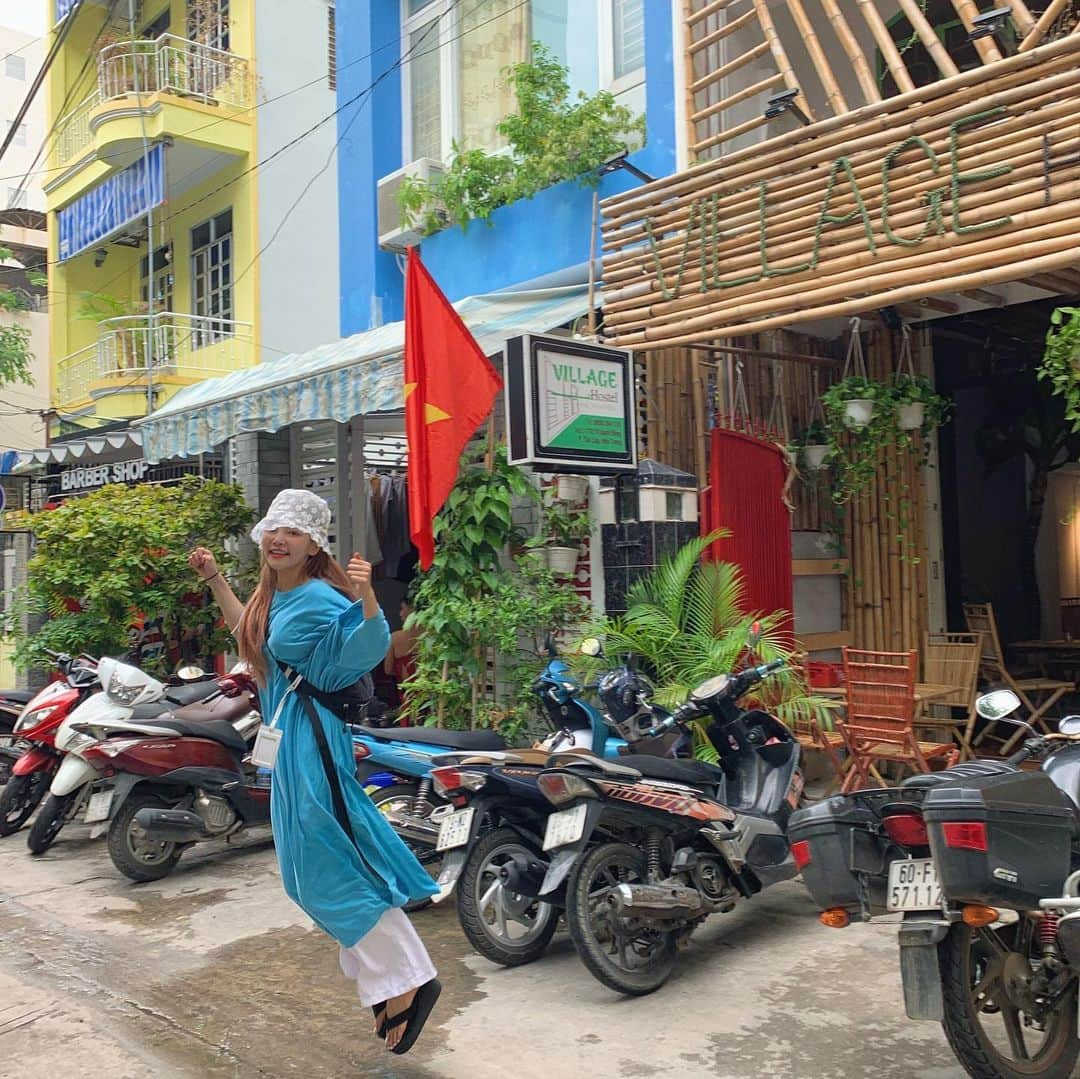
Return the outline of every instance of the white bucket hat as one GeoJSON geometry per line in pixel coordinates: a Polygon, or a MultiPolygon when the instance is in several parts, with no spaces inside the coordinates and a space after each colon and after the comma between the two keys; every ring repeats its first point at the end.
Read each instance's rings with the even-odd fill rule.
{"type": "Polygon", "coordinates": [[[294,529],[308,534],[322,550],[329,552],[328,532],[331,521],[331,510],[326,501],[311,491],[300,489],[284,489],[275,496],[265,516],[255,525],[250,534],[253,541],[259,544],[265,532],[279,528],[294,529]]]}

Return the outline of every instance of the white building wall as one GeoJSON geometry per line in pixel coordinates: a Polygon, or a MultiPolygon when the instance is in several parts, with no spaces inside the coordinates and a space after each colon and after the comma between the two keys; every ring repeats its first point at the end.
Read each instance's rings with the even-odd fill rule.
{"type": "MultiPolygon", "coordinates": [[[[15,205],[44,210],[45,203],[39,172],[45,166],[40,162],[34,165],[34,158],[45,136],[45,94],[43,90],[36,96],[24,121],[25,129],[9,147],[0,164],[0,208],[15,205]],[[17,196],[21,177],[29,171],[31,175],[21,196],[17,196]]],[[[8,26],[7,4],[0,4],[0,131],[5,135],[44,59],[46,42],[41,37],[44,33],[44,8],[41,4],[42,12],[40,34],[29,33],[8,26]]],[[[27,2],[26,7],[36,6],[27,2]]]]}
{"type": "MultiPolygon", "coordinates": [[[[335,149],[338,126],[331,121],[258,172],[259,248],[265,248],[259,264],[262,361],[333,341],[339,337],[338,194],[335,149]]],[[[256,5],[256,61],[260,106],[257,111],[257,155],[261,161],[335,111],[338,102],[328,80],[328,5],[326,0],[291,0],[287,5],[264,0],[256,5]],[[274,100],[313,79],[315,84],[274,100]]]]}

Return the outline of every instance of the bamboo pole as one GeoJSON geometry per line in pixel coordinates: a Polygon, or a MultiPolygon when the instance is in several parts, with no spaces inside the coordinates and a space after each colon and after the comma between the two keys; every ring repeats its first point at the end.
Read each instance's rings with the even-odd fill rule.
{"type": "Polygon", "coordinates": [[[916,88],[905,66],[893,39],[872,0],[856,0],[858,7],[897,86],[902,94],[913,92],[916,88]]]}
{"type": "Polygon", "coordinates": [[[742,67],[770,51],[769,41],[763,41],[757,45],[747,50],[718,68],[690,84],[691,93],[696,93],[729,76],[742,67]]]}
{"type": "MultiPolygon", "coordinates": [[[[684,323],[684,332],[664,337],[660,333],[610,334],[605,339],[622,347],[663,340],[666,346],[684,345],[708,338],[718,338],[755,332],[779,326],[792,325],[806,320],[848,316],[917,298],[926,292],[926,282],[920,281],[913,284],[891,288],[854,299],[847,299],[812,308],[785,312],[746,323],[717,325],[713,323],[691,329],[684,323]]],[[[1080,262],[1080,245],[1073,243],[1028,246],[1040,253],[1003,265],[977,270],[955,270],[952,277],[938,277],[933,284],[937,292],[959,292],[966,288],[990,286],[1022,278],[1028,275],[1080,262]]]]}
{"type": "Polygon", "coordinates": [[[713,31],[699,38],[688,43],[687,48],[691,54],[695,54],[733,34],[756,21],[756,14],[752,10],[723,24],[713,31]]]}
{"type": "Polygon", "coordinates": [[[925,48],[935,63],[943,77],[947,79],[959,75],[959,70],[953,62],[915,0],[898,0],[901,9],[925,48]]]}
{"type": "Polygon", "coordinates": [[[1035,25],[1035,19],[1023,0],[1010,0],[1013,21],[1020,33],[1024,35],[1029,34],[1035,25]]]}
{"type": "Polygon", "coordinates": [[[1052,0],[1038,21],[1028,32],[1017,48],[1019,54],[1025,53],[1036,47],[1065,8],[1071,4],[1072,0],[1052,0]]]}
{"type": "Polygon", "coordinates": [[[726,110],[731,107],[766,90],[783,83],[783,77],[779,72],[756,83],[750,85],[693,114],[694,122],[700,122],[726,110]]]}
{"type": "MultiPolygon", "coordinates": [[[[790,179],[793,166],[806,173],[815,166],[830,167],[841,152],[849,160],[893,148],[909,137],[945,137],[951,123],[968,118],[973,100],[961,97],[952,100],[946,112],[929,108],[911,111],[900,123],[853,136],[851,131],[815,140],[801,153],[766,161],[766,153],[751,169],[729,175],[729,169],[719,168],[695,187],[685,187],[685,181],[678,181],[664,200],[664,213],[656,213],[656,206],[645,207],[645,212],[619,217],[608,215],[602,230],[608,250],[622,244],[635,244],[646,238],[645,221],[649,220],[654,232],[668,232],[689,218],[695,202],[702,197],[718,194],[723,202],[738,195],[730,189],[737,184],[740,189],[775,178],[790,179]]],[[[1024,107],[1024,114],[1005,113],[988,128],[991,137],[1035,112],[1056,116],[1076,105],[1077,87],[1075,73],[1067,57],[1060,61],[1061,70],[1040,80],[1035,90],[1020,77],[1001,83],[994,94],[980,102],[984,110],[1024,107]]]]}
{"type": "Polygon", "coordinates": [[[865,101],[869,103],[880,101],[881,95],[877,84],[870,70],[863,52],[848,22],[836,0],[821,0],[823,9],[854,71],[861,88],[865,101]]]}
{"type": "MultiPolygon", "coordinates": [[[[697,122],[695,116],[695,91],[693,87],[694,65],[694,57],[687,46],[683,51],[685,90],[685,104],[687,129],[687,145],[692,145],[697,139],[697,122]]],[[[693,0],[683,0],[684,26],[684,45],[688,46],[692,36],[692,6],[693,0]]],[[[724,7],[729,0],[723,0],[724,7]]]]}
{"type": "MultiPolygon", "coordinates": [[[[973,43],[984,65],[1001,61],[1002,56],[992,36],[982,36],[974,39],[973,43]]],[[[981,13],[973,0],[952,0],[952,5],[966,30],[970,33],[974,26],[973,19],[981,13]]]]}
{"type": "MultiPolygon", "coordinates": [[[[607,312],[605,321],[620,333],[650,327],[656,330],[676,322],[687,329],[701,328],[715,315],[738,310],[744,317],[768,311],[784,300],[797,300],[803,305],[842,298],[854,288],[867,295],[877,288],[899,287],[910,283],[922,283],[922,294],[905,298],[919,299],[931,290],[937,294],[962,291],[960,287],[947,288],[927,277],[926,270],[932,268],[936,274],[977,271],[999,264],[1003,253],[1015,258],[1020,250],[1037,247],[1045,239],[1056,249],[1068,247],[1070,238],[1076,240],[1075,221],[1080,209],[1080,181],[1075,182],[1070,199],[1052,207],[1017,211],[1012,218],[1012,226],[1007,232],[982,234],[982,238],[944,237],[925,241],[921,248],[880,248],[876,255],[868,252],[831,259],[827,266],[818,268],[813,283],[798,279],[797,274],[783,279],[765,294],[759,282],[750,290],[703,300],[701,293],[686,298],[697,303],[684,303],[681,299],[639,307],[635,312],[607,312]],[[688,319],[687,312],[698,312],[688,319]]],[[[963,287],[981,287],[976,281],[963,287]]],[[[1050,254],[1050,247],[1038,254],[1050,254]]]]}
{"type": "Polygon", "coordinates": [[[829,105],[835,114],[848,112],[849,108],[829,64],[813,23],[808,16],[801,0],[786,0],[788,10],[794,20],[815,71],[822,85],[829,105]]]}
{"type": "Polygon", "coordinates": [[[685,24],[688,30],[701,21],[724,10],[738,0],[712,0],[696,12],[692,12],[690,3],[685,4],[684,12],[685,24]]]}
{"type": "Polygon", "coordinates": [[[696,154],[704,150],[728,141],[757,128],[765,125],[769,120],[763,115],[758,117],[754,117],[728,130],[719,133],[694,144],[693,149],[696,154]]]}
{"type": "Polygon", "coordinates": [[[740,150],[725,157],[722,163],[706,162],[686,170],[675,180],[665,177],[603,201],[602,206],[609,220],[622,216],[634,219],[633,210],[648,210],[657,196],[668,199],[696,186],[703,175],[740,175],[739,166],[749,160],[761,167],[777,162],[790,163],[790,150],[799,144],[812,141],[815,146],[826,142],[843,141],[850,137],[851,128],[881,119],[880,129],[888,136],[898,130],[893,122],[899,116],[922,115],[925,110],[940,111],[942,102],[953,102],[961,91],[973,91],[975,101],[985,92],[984,82],[999,87],[1012,84],[1017,77],[1030,93],[1033,88],[1041,89],[1046,72],[1034,69],[1068,66],[1071,56],[1080,50],[1080,43],[1074,35],[1047,44],[1025,54],[1007,58],[993,68],[978,67],[960,74],[947,82],[936,82],[859,109],[848,115],[828,117],[815,124],[813,131],[802,129],[781,134],[770,140],[767,149],[757,145],[740,150]]]}
{"type": "Polygon", "coordinates": [[[790,63],[783,45],[776,31],[766,0],[752,0],[763,33],[787,88],[798,90],[803,100],[801,107],[809,119],[814,120],[812,112],[790,63]]]}
{"type": "Polygon", "coordinates": [[[704,389],[702,382],[703,377],[697,353],[690,352],[689,359],[693,398],[693,432],[697,478],[699,487],[707,486],[707,422],[704,389]]]}

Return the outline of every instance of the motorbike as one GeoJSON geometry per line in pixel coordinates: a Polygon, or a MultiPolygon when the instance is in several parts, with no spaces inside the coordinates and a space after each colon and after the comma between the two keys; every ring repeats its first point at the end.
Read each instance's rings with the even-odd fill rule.
{"type": "MultiPolygon", "coordinates": [[[[555,754],[566,754],[571,761],[590,756],[589,749],[557,733],[536,748],[483,753],[446,755],[431,774],[437,792],[455,811],[442,817],[435,849],[444,853],[436,903],[456,894],[457,913],[463,930],[475,951],[499,965],[518,966],[543,956],[555,932],[565,903],[565,889],[553,888],[541,897],[540,890],[550,867],[542,845],[547,821],[555,809],[538,787],[538,779],[555,754]]],[[[660,757],[674,754],[683,740],[681,732],[667,732],[652,738],[639,737],[631,744],[604,722],[605,741],[598,743],[589,727],[589,746],[601,750],[596,760],[623,752],[660,757]]],[[[582,642],[583,653],[599,656],[599,642],[591,637],[582,642]]],[[[560,684],[567,681],[561,673],[557,675],[560,684]]]]}
{"type": "Polygon", "coordinates": [[[1077,1023],[1080,929],[1080,715],[1062,718],[1055,734],[1039,735],[1024,722],[1008,719],[1021,703],[1011,690],[997,690],[978,698],[976,709],[986,720],[1018,722],[1033,734],[1010,759],[967,761],[944,771],[912,776],[894,788],[865,790],[829,799],[794,815],[788,828],[795,860],[827,926],[843,929],[854,919],[901,915],[898,940],[905,1008],[908,1018],[940,1022],[957,1060],[976,1079],[1067,1079],[1080,1056],[1077,1023]]]}
{"type": "MultiPolygon", "coordinates": [[[[110,857],[120,872],[137,883],[161,879],[171,872],[188,846],[203,840],[232,837],[248,827],[270,824],[270,774],[249,762],[250,748],[261,724],[254,683],[246,676],[233,675],[224,680],[226,691],[154,718],[129,722],[126,729],[114,725],[111,736],[80,748],[83,758],[112,784],[105,813],[110,857]]],[[[94,729],[85,723],[77,725],[82,733],[94,729]]]]}
{"type": "MultiPolygon", "coordinates": [[[[454,808],[432,789],[432,771],[435,759],[454,751],[470,754],[506,751],[503,737],[491,731],[459,732],[426,727],[410,728],[375,728],[353,727],[354,747],[358,762],[358,774],[373,802],[384,812],[392,826],[434,876],[440,877],[443,855],[435,846],[442,821],[454,808]]],[[[550,750],[580,746],[615,757],[626,741],[613,735],[594,706],[583,699],[585,688],[557,653],[550,637],[546,643],[549,661],[530,687],[541,703],[554,731],[543,743],[550,750]]],[[[426,899],[405,908],[413,911],[429,904],[426,899]]],[[[534,800],[546,810],[546,803],[534,796],[534,800]]]]}
{"type": "Polygon", "coordinates": [[[143,722],[218,694],[220,690],[213,677],[194,667],[182,668],[177,674],[181,684],[166,685],[135,667],[111,658],[103,658],[97,664],[96,677],[103,690],[78,703],[63,719],[55,733],[55,761],[49,784],[49,793],[28,834],[28,847],[33,854],[43,854],[53,843],[66,823],[83,812],[86,824],[99,824],[108,820],[112,796],[112,786],[104,769],[84,753],[84,749],[118,733],[128,733],[143,722]]]}
{"type": "Polygon", "coordinates": [[[0,793],[0,837],[16,833],[31,816],[45,795],[62,755],[55,747],[56,734],[65,718],[98,688],[96,661],[88,656],[72,657],[66,654],[49,652],[52,662],[63,677],[48,684],[25,704],[12,730],[15,746],[3,747],[1,755],[11,775],[0,793]]]}
{"type": "Polygon", "coordinates": [[[781,722],[762,710],[742,710],[737,701],[785,663],[780,659],[709,679],[693,689],[686,702],[669,715],[652,703],[638,673],[625,669],[604,675],[599,686],[607,717],[628,740],[687,730],[690,723],[708,721],[706,731],[720,763],[626,755],[617,765],[594,758],[563,758],[537,778],[539,789],[557,810],[547,819],[543,850],[557,852],[537,892],[542,900],[565,882],[567,923],[573,943],[589,972],[608,988],[630,996],[656,991],[670,977],[677,951],[711,912],[731,912],[739,902],[798,873],[784,831],[802,792],[799,744],[781,722]]]}
{"type": "Polygon", "coordinates": [[[6,783],[10,776],[11,767],[19,755],[13,731],[15,725],[26,706],[36,695],[35,691],[10,690],[0,690],[0,784],[6,783]]]}

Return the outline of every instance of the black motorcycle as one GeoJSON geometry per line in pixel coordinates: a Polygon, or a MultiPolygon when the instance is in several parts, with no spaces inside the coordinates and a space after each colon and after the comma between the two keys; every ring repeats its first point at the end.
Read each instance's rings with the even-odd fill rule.
{"type": "Polygon", "coordinates": [[[566,917],[572,939],[588,970],[607,987],[630,996],[657,990],[671,974],[677,949],[710,913],[731,911],[739,901],[797,873],[785,835],[786,823],[801,794],[800,747],[786,727],[764,711],[742,711],[738,699],[785,663],[779,660],[702,682],[673,714],[654,707],[638,673],[625,668],[604,676],[598,685],[608,718],[628,741],[687,731],[693,721],[703,721],[720,765],[698,761],[627,756],[617,763],[563,756],[560,767],[542,773],[537,785],[559,811],[547,819],[544,851],[558,851],[539,893],[544,898],[566,883],[566,917]]]}
{"type": "MultiPolygon", "coordinates": [[[[828,799],[793,816],[789,828],[793,854],[826,925],[843,929],[851,919],[902,914],[899,930],[900,962],[906,1012],[911,1019],[939,1021],[959,1062],[975,1079],[1067,1079],[1080,1055],[1077,1020],[1080,937],[1080,715],[1061,720],[1057,734],[1032,737],[1008,760],[968,761],[941,772],[913,776],[895,788],[867,790],[828,799]],[[1042,760],[1038,770],[1022,770],[1021,763],[1042,760]]],[[[978,699],[977,708],[982,717],[1000,722],[1021,704],[1011,691],[999,690],[978,699]]]]}

